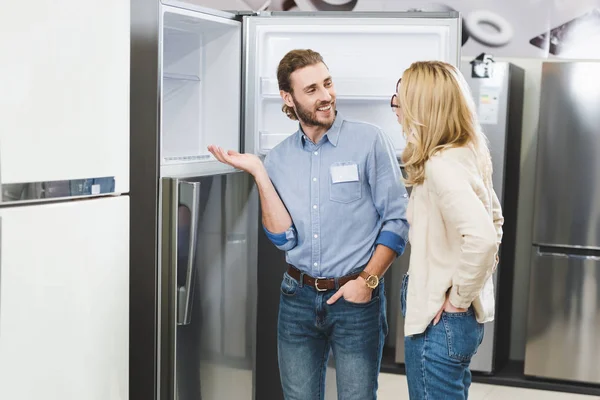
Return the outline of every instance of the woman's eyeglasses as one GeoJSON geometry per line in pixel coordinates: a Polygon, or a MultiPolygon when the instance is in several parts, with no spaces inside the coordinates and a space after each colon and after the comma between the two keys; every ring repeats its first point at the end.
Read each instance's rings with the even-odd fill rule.
{"type": "Polygon", "coordinates": [[[392,109],[393,110],[399,108],[399,105],[397,103],[397,95],[395,94],[393,94],[390,101],[390,106],[392,109]]]}
{"type": "MultiPolygon", "coordinates": [[[[396,93],[394,93],[391,98],[390,102],[390,106],[394,112],[396,111],[394,110],[399,108],[398,101],[396,93]]],[[[396,84],[396,90],[401,81],[401,77],[396,84]]]]}

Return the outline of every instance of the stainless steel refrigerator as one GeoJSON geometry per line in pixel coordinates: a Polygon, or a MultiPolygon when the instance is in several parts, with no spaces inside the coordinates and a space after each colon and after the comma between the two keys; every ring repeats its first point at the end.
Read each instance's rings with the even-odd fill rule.
{"type": "Polygon", "coordinates": [[[192,2],[132,0],[131,21],[131,294],[130,400],[188,400],[281,398],[276,351],[276,328],[280,281],[286,267],[282,252],[263,240],[257,193],[250,176],[218,163],[207,150],[209,143],[262,156],[297,129],[297,125],[282,113],[276,74],[277,62],[292,48],[311,48],[321,52],[331,70],[337,90],[337,106],[347,117],[373,122],[383,127],[394,140],[398,154],[404,147],[401,130],[390,107],[390,99],[402,70],[418,59],[438,59],[457,64],[460,56],[460,19],[457,13],[232,13],[202,8],[192,2]]]}
{"type": "MultiPolygon", "coordinates": [[[[521,133],[524,87],[524,70],[511,63],[503,62],[493,62],[491,77],[480,78],[472,74],[471,62],[463,61],[460,69],[468,83],[475,102],[483,130],[488,138],[493,164],[493,185],[501,203],[505,219],[503,240],[500,250],[500,262],[494,277],[496,300],[496,310],[494,322],[485,324],[484,340],[471,363],[471,370],[490,374],[507,362],[509,353],[513,277],[515,257],[518,190],[519,186],[521,133]]],[[[397,318],[393,337],[395,344],[388,340],[388,346],[395,345],[396,363],[404,363],[404,321],[399,311],[400,277],[408,270],[409,258],[405,255],[392,266],[393,286],[392,290],[394,298],[390,303],[390,315],[397,318]]]]}
{"type": "Polygon", "coordinates": [[[600,370],[598,362],[600,358],[600,239],[600,80],[600,62],[576,62],[554,63],[546,62],[543,66],[536,173],[533,251],[531,265],[525,365],[525,375],[598,384],[600,380],[600,370]]]}

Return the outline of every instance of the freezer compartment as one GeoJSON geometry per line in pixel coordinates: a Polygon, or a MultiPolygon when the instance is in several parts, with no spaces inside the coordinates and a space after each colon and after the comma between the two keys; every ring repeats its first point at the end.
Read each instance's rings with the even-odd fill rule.
{"type": "Polygon", "coordinates": [[[0,398],[19,400],[100,400],[129,398],[129,197],[119,197],[0,209],[0,398]]]}
{"type": "Polygon", "coordinates": [[[535,248],[531,272],[525,362],[525,375],[555,379],[600,384],[600,370],[598,366],[598,349],[600,349],[600,337],[597,333],[600,329],[600,252],[591,252],[587,255],[579,254],[552,253],[550,249],[535,248]]]}
{"type": "Polygon", "coordinates": [[[282,101],[280,97],[276,73],[279,62],[287,52],[293,49],[309,48],[319,52],[330,69],[336,91],[337,108],[346,118],[365,121],[379,126],[391,137],[399,156],[405,146],[402,130],[390,106],[390,100],[402,71],[418,60],[441,60],[457,64],[457,55],[452,44],[457,33],[456,20],[451,19],[403,18],[375,18],[343,17],[338,18],[284,17],[248,17],[246,21],[248,34],[246,48],[247,56],[247,87],[246,150],[265,155],[275,146],[298,129],[297,121],[292,121],[281,111],[282,101]],[[403,47],[411,51],[402,51],[403,47]]]}
{"type": "Polygon", "coordinates": [[[256,326],[256,241],[258,200],[251,180],[245,172],[184,180],[163,179],[163,208],[166,218],[163,224],[163,234],[170,239],[164,242],[162,273],[167,286],[163,288],[166,310],[163,320],[166,328],[161,348],[171,364],[163,366],[165,373],[172,371],[173,377],[163,376],[164,382],[169,382],[167,399],[189,400],[204,399],[251,399],[254,365],[254,345],[256,326]],[[229,385],[230,379],[235,379],[236,385],[229,385]]]}
{"type": "Polygon", "coordinates": [[[202,172],[205,162],[216,162],[206,147],[211,144],[218,144],[226,149],[240,150],[241,52],[241,22],[226,18],[171,6],[162,6],[161,55],[162,78],[161,83],[161,165],[188,164],[184,172],[188,175],[202,172]]]}

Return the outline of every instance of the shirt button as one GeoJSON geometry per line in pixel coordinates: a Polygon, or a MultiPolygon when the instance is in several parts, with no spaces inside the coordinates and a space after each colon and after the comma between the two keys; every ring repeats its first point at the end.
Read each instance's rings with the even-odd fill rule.
{"type": "Polygon", "coordinates": [[[313,178],[313,181],[316,182],[317,180],[317,178],[313,178]]]}
{"type": "Polygon", "coordinates": [[[317,205],[313,205],[313,209],[317,209],[317,205]]]}
{"type": "Polygon", "coordinates": [[[318,155],[318,151],[316,151],[315,150],[314,155],[318,155]]]}
{"type": "Polygon", "coordinates": [[[406,194],[403,194],[404,199],[405,198],[409,196],[405,193],[406,194]]]}
{"type": "Polygon", "coordinates": [[[314,238],[318,238],[318,235],[316,234],[315,233],[314,238]]]}
{"type": "Polygon", "coordinates": [[[315,262],[314,265],[316,268],[318,265],[318,263],[315,262]]]}

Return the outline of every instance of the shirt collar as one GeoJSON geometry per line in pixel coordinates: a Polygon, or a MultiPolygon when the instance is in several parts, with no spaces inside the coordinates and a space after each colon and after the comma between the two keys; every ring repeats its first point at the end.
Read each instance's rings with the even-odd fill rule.
{"type": "MultiPolygon", "coordinates": [[[[327,139],[334,147],[338,147],[337,146],[339,139],[341,128],[343,124],[344,118],[339,111],[336,111],[336,116],[333,124],[323,137],[323,139],[327,139]]],[[[301,126],[299,123],[298,135],[301,146],[302,145],[303,147],[308,139],[305,136],[301,126]]]]}

